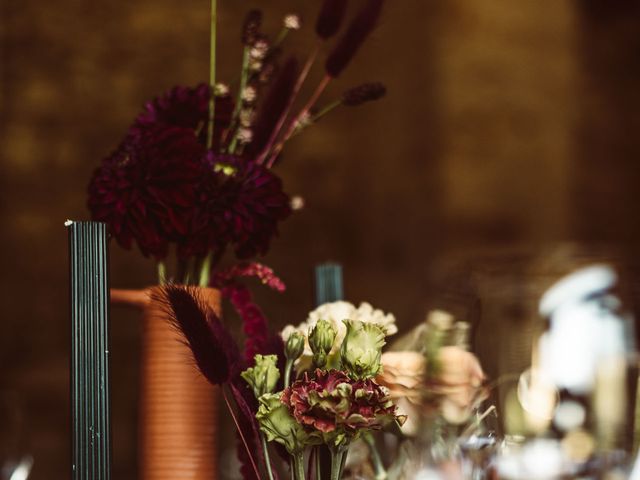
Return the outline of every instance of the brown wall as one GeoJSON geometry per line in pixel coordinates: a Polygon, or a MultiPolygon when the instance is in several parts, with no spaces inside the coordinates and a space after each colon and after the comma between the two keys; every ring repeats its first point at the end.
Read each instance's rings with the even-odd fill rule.
{"type": "MultiPolygon", "coordinates": [[[[505,0],[389,0],[381,26],[345,76],[326,93],[329,100],[347,87],[367,80],[383,80],[390,90],[386,100],[357,109],[339,111],[291,144],[279,169],[289,193],[304,195],[307,208],[286,223],[266,262],[282,275],[290,290],[283,296],[261,292],[259,298],[276,325],[301,321],[311,306],[311,268],[317,262],[332,258],[345,264],[346,297],[355,302],[366,300],[395,313],[404,328],[420,320],[430,306],[444,306],[475,323],[475,344],[491,376],[526,365],[531,332],[535,325],[535,300],[546,285],[573,262],[586,262],[593,241],[605,241],[619,252],[627,265],[637,264],[640,233],[637,217],[640,102],[640,12],[633,1],[505,0]]],[[[0,392],[22,413],[13,430],[0,425],[0,448],[34,452],[34,480],[68,477],[68,335],[66,234],[64,219],[86,219],[85,188],[92,169],[114,147],[143,102],[175,84],[194,84],[206,78],[208,49],[208,2],[203,0],[73,1],[0,0],[1,56],[0,110],[2,129],[0,174],[1,266],[0,392]]],[[[136,371],[139,333],[136,313],[114,309],[112,337],[115,479],[135,479],[136,371]]],[[[220,0],[220,69],[222,78],[233,79],[239,60],[238,30],[245,10],[259,2],[220,0]]],[[[119,287],[138,287],[154,282],[152,263],[116,247],[112,248],[112,282],[119,287]]],[[[304,17],[311,23],[316,2],[261,2],[274,31],[282,14],[301,4],[304,17]]],[[[294,47],[303,55],[312,42],[311,34],[301,34],[294,47]]]]}

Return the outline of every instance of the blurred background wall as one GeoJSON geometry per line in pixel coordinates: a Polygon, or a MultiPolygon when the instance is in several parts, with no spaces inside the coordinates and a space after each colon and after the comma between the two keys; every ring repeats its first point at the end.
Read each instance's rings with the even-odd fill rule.
{"type": "MultiPolygon", "coordinates": [[[[640,171],[640,3],[630,0],[397,0],[388,2],[381,25],[346,74],[324,94],[328,101],[349,87],[367,80],[384,81],[390,93],[383,101],[337,112],[292,142],[278,170],[289,193],[303,195],[307,207],[285,223],[266,260],[289,285],[286,295],[258,292],[261,303],[276,325],[300,322],[313,305],[311,273],[314,263],[330,259],[344,263],[347,300],[366,300],[396,315],[402,328],[417,323],[433,307],[446,308],[473,323],[474,345],[491,377],[527,366],[532,332],[540,327],[535,308],[538,296],[556,277],[593,258],[613,258],[626,268],[633,292],[640,255],[639,191],[640,171]]],[[[0,456],[30,451],[35,457],[34,480],[69,477],[67,250],[64,219],[88,219],[84,193],[92,170],[116,145],[143,102],[176,84],[193,85],[206,79],[208,59],[208,1],[199,0],[78,1],[0,0],[0,153],[1,272],[0,389],[4,419],[0,425],[0,456]]],[[[135,479],[139,324],[136,312],[112,310],[112,351],[114,479],[135,479]]],[[[256,5],[264,9],[268,28],[275,33],[284,14],[297,9],[310,26],[320,2],[224,0],[220,2],[220,78],[229,80],[235,77],[240,61],[239,29],[245,12],[256,5]]],[[[111,261],[113,286],[140,288],[154,282],[154,266],[136,253],[113,247],[111,261]]],[[[314,40],[309,30],[291,36],[289,44],[303,58],[314,40]]],[[[322,73],[318,67],[308,85],[313,85],[322,73]]]]}

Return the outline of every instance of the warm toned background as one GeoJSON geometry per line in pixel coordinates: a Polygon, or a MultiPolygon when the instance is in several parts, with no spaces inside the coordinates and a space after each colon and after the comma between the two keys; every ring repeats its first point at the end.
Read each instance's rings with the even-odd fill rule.
{"type": "MultiPolygon", "coordinates": [[[[347,298],[355,302],[365,299],[396,314],[402,327],[420,321],[430,307],[441,306],[474,323],[474,344],[491,376],[521,369],[527,362],[531,331],[536,329],[535,302],[542,290],[557,276],[594,256],[615,256],[633,274],[640,255],[639,201],[640,165],[640,3],[632,0],[389,0],[381,26],[348,72],[326,94],[328,100],[363,80],[384,80],[390,92],[384,101],[354,110],[342,110],[292,143],[279,170],[290,193],[304,195],[307,208],[286,223],[267,260],[290,286],[286,295],[260,294],[263,306],[277,324],[301,321],[312,304],[311,268],[316,262],[331,259],[344,263],[347,298]]],[[[208,55],[208,2],[204,0],[79,1],[0,0],[0,114],[1,118],[0,211],[1,239],[0,391],[3,407],[0,428],[0,456],[31,451],[36,458],[33,480],[69,478],[67,252],[64,219],[86,219],[85,188],[93,167],[115,146],[143,102],[177,83],[194,84],[206,78],[208,55]]],[[[139,329],[136,314],[114,309],[112,323],[114,479],[135,479],[136,451],[136,394],[139,329]]],[[[240,54],[238,31],[244,12],[259,1],[221,0],[221,76],[228,79],[235,76],[240,54]]],[[[138,254],[112,249],[112,282],[120,287],[140,287],[153,282],[153,266],[138,254]]],[[[310,21],[319,1],[270,0],[261,2],[273,32],[284,13],[297,8],[310,21]]],[[[295,47],[303,56],[313,37],[309,32],[295,35],[295,47]]]]}

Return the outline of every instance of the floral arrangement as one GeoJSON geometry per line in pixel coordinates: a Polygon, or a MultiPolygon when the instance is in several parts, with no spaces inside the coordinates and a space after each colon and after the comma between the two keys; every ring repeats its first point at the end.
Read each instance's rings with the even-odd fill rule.
{"type": "Polygon", "coordinates": [[[321,51],[340,30],[346,14],[347,0],[324,0],[315,24],[317,44],[301,67],[294,56],[285,57],[284,50],[291,33],[301,29],[301,18],[294,14],[287,15],[278,34],[271,37],[261,29],[262,14],[258,9],[248,12],[242,28],[243,57],[239,80],[234,87],[216,80],[216,3],[212,0],[211,65],[209,82],[192,87],[177,86],[146,103],[119,145],[94,172],[89,185],[88,205],[93,219],[108,223],[112,235],[126,250],[136,244],[143,255],[156,260],[160,284],[169,279],[184,284],[210,285],[225,252],[231,251],[234,258],[243,261],[266,254],[280,224],[301,204],[301,198],[292,199],[284,192],[282,182],[272,169],[281,157],[284,146],[294,137],[339,106],[356,106],[383,96],[386,88],[380,83],[367,83],[348,90],[340,97],[319,107],[318,103],[327,85],[340,76],[376,25],[383,5],[383,0],[368,0],[352,19],[343,34],[329,50],[324,66],[325,75],[301,108],[295,109],[306,79],[321,51]],[[170,274],[168,260],[172,256],[177,260],[170,274]]]}
{"type": "Polygon", "coordinates": [[[168,285],[163,288],[163,298],[173,322],[190,346],[200,371],[212,384],[219,385],[236,425],[240,441],[237,451],[244,479],[278,478],[287,472],[296,480],[352,478],[403,479],[422,457],[402,447],[394,454],[398,460],[387,466],[378,450],[375,433],[384,430],[406,439],[427,440],[438,461],[452,457],[443,448],[456,448],[475,431],[482,418],[474,412],[483,398],[484,375],[476,358],[461,345],[452,343],[465,325],[435,325],[428,321],[396,343],[408,350],[381,352],[389,336],[397,332],[394,317],[365,303],[358,307],[343,301],[322,305],[310,313],[306,321],[295,327],[289,325],[277,334],[271,333],[264,318],[255,322],[249,330],[243,354],[216,314],[200,301],[197,290],[187,286],[168,285]],[[346,461],[349,453],[357,462],[346,461]]]}
{"type": "Polygon", "coordinates": [[[308,323],[314,322],[308,330],[287,328],[287,333],[274,336],[269,334],[267,329],[248,337],[244,356],[214,312],[199,300],[198,291],[186,286],[168,285],[163,288],[164,300],[175,324],[188,342],[201,373],[214,385],[220,385],[229,410],[235,421],[241,442],[238,454],[243,463],[242,472],[245,478],[277,478],[288,468],[296,480],[329,478],[333,480],[342,479],[348,448],[360,439],[375,447],[370,434],[392,425],[401,426],[405,419],[390,398],[388,389],[375,380],[382,368],[382,351],[387,333],[395,328],[393,316],[384,314],[368,305],[359,309],[352,306],[346,310],[359,313],[357,319],[347,317],[341,322],[344,328],[343,337],[338,342],[338,331],[334,326],[333,319],[317,318],[318,312],[341,310],[347,302],[322,307],[311,314],[308,323]],[[312,357],[309,369],[302,369],[299,363],[307,345],[312,357]],[[322,450],[329,452],[330,465],[322,465],[322,450]],[[331,356],[336,356],[333,367],[328,365],[331,356]],[[386,323],[386,332],[380,322],[381,318],[386,323]],[[260,347],[256,353],[256,340],[260,347]]]}

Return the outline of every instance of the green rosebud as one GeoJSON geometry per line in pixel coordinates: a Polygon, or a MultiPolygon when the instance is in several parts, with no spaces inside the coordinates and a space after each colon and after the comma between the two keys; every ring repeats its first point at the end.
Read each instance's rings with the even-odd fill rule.
{"type": "Polygon", "coordinates": [[[313,353],[313,362],[316,367],[321,368],[325,366],[327,362],[327,356],[331,350],[336,337],[337,332],[329,321],[320,319],[309,333],[309,341],[310,347],[313,353]]]}
{"type": "Polygon", "coordinates": [[[375,324],[352,320],[344,320],[347,330],[344,340],[341,347],[341,358],[342,364],[352,378],[361,379],[373,377],[381,370],[381,360],[382,348],[385,343],[385,333],[379,326],[375,324]]]}
{"type": "Polygon", "coordinates": [[[296,421],[289,411],[288,407],[281,401],[279,394],[268,393],[259,398],[259,407],[256,416],[261,431],[265,434],[268,441],[274,441],[283,445],[290,454],[294,455],[303,451],[306,446],[321,444],[321,437],[317,434],[310,434],[305,431],[301,424],[296,421]]]}
{"type": "Polygon", "coordinates": [[[290,335],[287,340],[285,346],[285,357],[289,360],[294,361],[298,359],[302,354],[304,350],[305,344],[305,336],[301,333],[297,331],[293,331],[290,335]]]}
{"type": "Polygon", "coordinates": [[[275,389],[281,373],[277,367],[277,355],[264,355],[257,354],[255,357],[255,366],[247,369],[241,373],[242,378],[252,387],[256,399],[267,393],[272,393],[275,389]]]}

